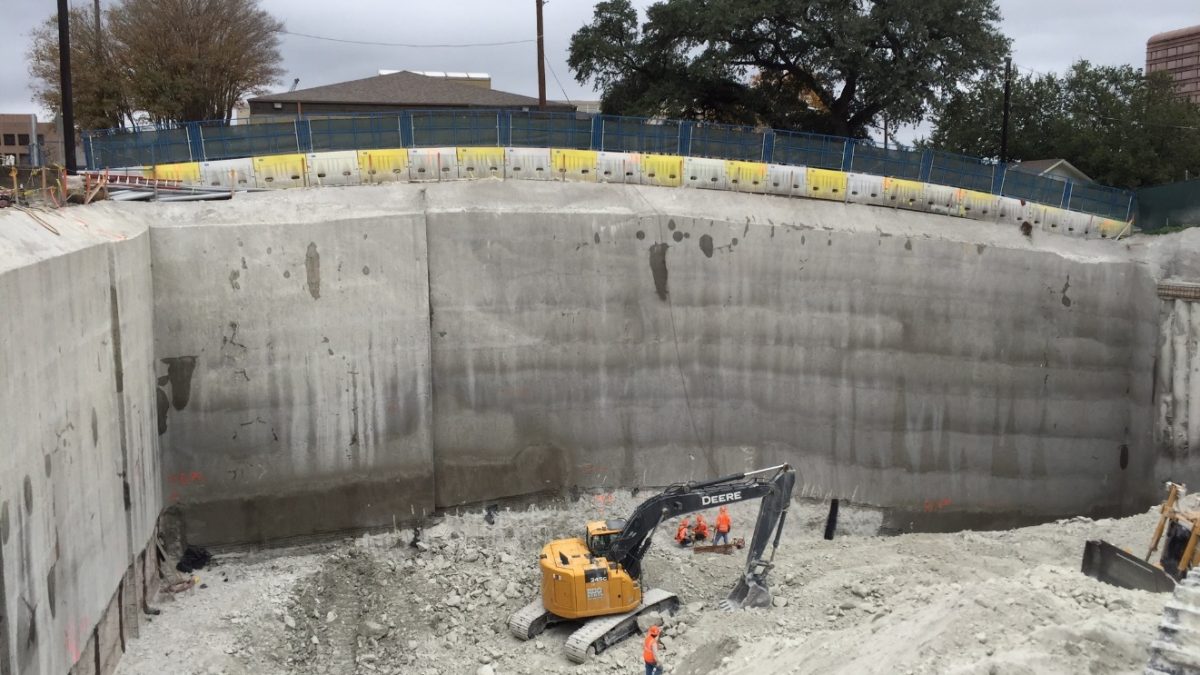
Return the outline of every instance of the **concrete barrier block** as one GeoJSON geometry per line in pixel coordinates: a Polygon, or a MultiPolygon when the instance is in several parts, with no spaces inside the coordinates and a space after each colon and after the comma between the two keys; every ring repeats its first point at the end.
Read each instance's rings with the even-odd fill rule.
{"type": "Polygon", "coordinates": [[[848,187],[848,175],[844,172],[840,171],[811,168],[807,168],[806,196],[813,198],[835,201],[845,201],[848,187]]]}
{"type": "Polygon", "coordinates": [[[409,181],[437,181],[457,179],[459,175],[457,156],[457,147],[438,147],[436,148],[415,148],[409,150],[409,181]]]}
{"type": "Polygon", "coordinates": [[[460,147],[455,150],[458,167],[458,177],[464,179],[472,179],[493,177],[504,178],[505,153],[503,148],[497,147],[460,147]]]}
{"type": "Polygon", "coordinates": [[[726,160],[685,157],[683,164],[685,187],[722,190],[727,189],[726,170],[726,160]]]}
{"type": "Polygon", "coordinates": [[[924,184],[924,200],[928,211],[945,215],[962,216],[962,198],[963,190],[947,186],[932,184],[924,184]]]}
{"type": "Polygon", "coordinates": [[[664,155],[642,154],[633,156],[638,157],[642,168],[641,179],[642,184],[669,187],[678,187],[683,184],[684,158],[676,155],[664,155]]]}
{"type": "Polygon", "coordinates": [[[551,168],[551,157],[549,148],[505,148],[505,178],[512,178],[526,180],[553,180],[555,176],[551,168]]]}
{"type": "Polygon", "coordinates": [[[739,192],[745,192],[762,194],[766,192],[767,186],[767,164],[760,162],[755,162],[731,160],[725,160],[726,178],[728,189],[739,192]]]}
{"type": "Polygon", "coordinates": [[[181,163],[157,165],[146,169],[144,176],[160,180],[176,180],[188,185],[197,185],[201,183],[201,168],[198,162],[181,163]]]}
{"type": "Polygon", "coordinates": [[[562,149],[552,149],[552,164],[554,168],[555,176],[562,180],[566,180],[582,182],[597,182],[597,152],[584,150],[562,149]]]}
{"type": "Polygon", "coordinates": [[[403,181],[408,179],[409,158],[407,149],[379,149],[375,150],[357,150],[357,156],[360,176],[363,183],[373,183],[403,181]]]}
{"type": "Polygon", "coordinates": [[[999,197],[989,193],[970,190],[958,190],[960,205],[959,215],[968,218],[978,220],[996,220],[999,216],[999,197]]]}
{"type": "Polygon", "coordinates": [[[768,164],[765,191],[769,194],[788,196],[806,196],[807,168],[802,166],[796,166],[768,164]]]}
{"type": "Polygon", "coordinates": [[[362,183],[357,151],[337,151],[333,152],[312,153],[308,154],[306,164],[308,184],[313,186],[330,185],[356,185],[362,183]]]}
{"type": "Polygon", "coordinates": [[[883,206],[892,206],[886,197],[883,177],[865,174],[849,173],[846,176],[846,185],[844,198],[845,202],[883,206]]]}
{"type": "Polygon", "coordinates": [[[640,156],[617,152],[596,152],[596,167],[597,181],[611,183],[631,183],[636,184],[640,182],[641,167],[640,156]]]}
{"type": "Polygon", "coordinates": [[[928,211],[930,206],[926,198],[926,184],[922,182],[896,178],[884,177],[883,182],[884,191],[889,205],[907,210],[928,211]]]}
{"type": "Polygon", "coordinates": [[[255,184],[259,188],[277,188],[300,187],[305,186],[307,179],[307,157],[303,154],[284,154],[263,156],[253,158],[253,164],[255,184]]]}
{"type": "Polygon", "coordinates": [[[204,185],[212,187],[239,188],[250,188],[255,187],[254,165],[251,158],[234,159],[201,162],[201,174],[204,185]]]}

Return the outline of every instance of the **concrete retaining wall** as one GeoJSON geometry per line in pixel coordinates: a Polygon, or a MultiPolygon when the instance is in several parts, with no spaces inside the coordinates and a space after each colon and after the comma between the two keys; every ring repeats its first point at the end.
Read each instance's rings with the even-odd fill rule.
{"type": "MultiPolygon", "coordinates": [[[[121,631],[98,633],[104,618],[140,605],[139,556],[151,537],[160,508],[158,443],[148,426],[153,408],[149,232],[141,218],[107,205],[88,212],[85,219],[68,212],[41,216],[56,233],[18,212],[0,213],[0,304],[6,316],[0,328],[0,411],[7,449],[0,458],[0,673],[65,673],[80,662],[93,668],[110,662],[98,656],[120,648],[121,631]],[[123,579],[135,580],[127,591],[123,579]]],[[[135,631],[138,612],[129,614],[135,631]]]]}
{"type": "Polygon", "coordinates": [[[177,510],[193,543],[248,542],[384,525],[457,504],[577,486],[655,485],[787,460],[799,467],[804,492],[888,507],[896,527],[961,522],[960,517],[1040,518],[1137,510],[1158,497],[1158,478],[1194,479],[1195,311],[1156,299],[1156,284],[1166,278],[1200,279],[1196,237],[1097,241],[864,205],[640,186],[478,181],[291,191],[202,204],[106,204],[44,216],[57,235],[20,212],[0,212],[0,413],[11,451],[0,455],[0,674],[110,671],[155,585],[154,525],[163,506],[177,510]]]}

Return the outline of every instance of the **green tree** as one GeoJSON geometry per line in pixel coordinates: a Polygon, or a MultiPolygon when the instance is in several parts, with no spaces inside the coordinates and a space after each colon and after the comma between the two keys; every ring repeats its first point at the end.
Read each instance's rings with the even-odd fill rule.
{"type": "MultiPolygon", "coordinates": [[[[1147,77],[1131,66],[1096,66],[1080,60],[1064,74],[1020,75],[1012,83],[1009,146],[1009,156],[1014,161],[1063,157],[1099,183],[1128,188],[1178,180],[1200,171],[1200,108],[1175,94],[1170,78],[1161,72],[1147,77]]],[[[941,149],[998,159],[1003,97],[1003,77],[996,75],[955,93],[939,110],[934,130],[924,144],[941,149]]]]}
{"type": "MultiPolygon", "coordinates": [[[[75,120],[80,128],[89,129],[120,127],[133,122],[133,108],[127,94],[127,82],[120,70],[111,67],[114,62],[111,42],[103,30],[97,33],[94,13],[89,8],[77,7],[70,10],[72,88],[75,105],[75,120]]],[[[59,77],[58,27],[56,14],[33,30],[27,54],[27,60],[33,81],[33,100],[56,115],[61,114],[61,101],[59,77]]]]}
{"type": "Polygon", "coordinates": [[[738,123],[752,123],[863,137],[882,112],[894,123],[920,121],[934,103],[963,83],[994,67],[1008,52],[1009,41],[998,30],[1000,16],[993,0],[663,0],[649,7],[644,25],[628,0],[607,0],[596,5],[592,21],[573,34],[568,62],[577,80],[602,92],[602,111],[610,113],[679,117],[738,123]]]}

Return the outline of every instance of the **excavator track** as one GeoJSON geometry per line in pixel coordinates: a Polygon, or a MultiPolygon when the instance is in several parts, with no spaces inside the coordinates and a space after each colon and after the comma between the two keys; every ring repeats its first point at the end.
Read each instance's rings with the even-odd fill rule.
{"type": "Polygon", "coordinates": [[[600,653],[637,630],[637,619],[640,614],[655,611],[666,611],[672,613],[677,609],[679,602],[677,595],[661,589],[651,589],[644,592],[642,602],[636,609],[626,613],[601,617],[589,621],[569,636],[564,646],[564,651],[569,659],[577,663],[585,663],[589,657],[600,653]]]}
{"type": "Polygon", "coordinates": [[[1200,568],[1193,568],[1185,578],[1176,586],[1174,594],[1165,604],[1157,635],[1151,646],[1151,655],[1144,675],[1179,675],[1200,673],[1200,568]]]}
{"type": "Polygon", "coordinates": [[[556,623],[559,619],[545,609],[542,599],[538,598],[512,614],[509,619],[508,626],[511,633],[522,641],[531,639],[543,632],[548,625],[556,623]]]}

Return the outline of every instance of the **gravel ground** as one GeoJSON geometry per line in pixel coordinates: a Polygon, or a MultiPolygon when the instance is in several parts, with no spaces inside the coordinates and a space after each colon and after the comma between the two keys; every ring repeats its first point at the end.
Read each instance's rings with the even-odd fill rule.
{"type": "MultiPolygon", "coordinates": [[[[674,520],[660,527],[646,564],[645,583],[679,593],[685,609],[667,622],[664,639],[666,672],[686,675],[772,673],[1140,673],[1166,596],[1109,587],[1078,573],[1084,541],[1099,537],[1136,551],[1145,547],[1156,520],[1151,510],[1129,518],[1094,521],[1084,518],[1006,531],[878,536],[878,513],[843,509],[835,541],[823,541],[824,504],[796,503],[772,575],[775,608],[726,613],[715,607],[737,581],[745,555],[697,555],[673,545],[674,520]]],[[[536,555],[547,540],[581,533],[586,520],[628,514],[640,500],[625,492],[502,512],[490,526],[479,511],[450,515],[423,531],[416,547],[409,529],[312,546],[218,555],[212,567],[196,573],[202,585],[158,600],[162,611],[130,646],[117,671],[119,675],[234,675],[304,673],[359,675],[426,673],[507,674],[640,672],[640,639],[625,640],[582,667],[569,662],[560,650],[570,628],[556,626],[537,639],[523,643],[507,633],[506,617],[537,595],[536,555]]],[[[754,502],[733,507],[735,536],[746,536],[758,506],[754,502]]]]}

